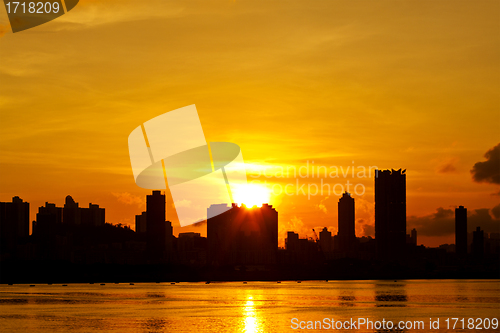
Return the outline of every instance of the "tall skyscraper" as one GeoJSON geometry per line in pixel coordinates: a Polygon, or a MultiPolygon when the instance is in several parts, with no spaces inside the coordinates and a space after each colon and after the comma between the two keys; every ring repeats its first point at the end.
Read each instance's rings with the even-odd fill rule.
{"type": "Polygon", "coordinates": [[[146,206],[146,227],[148,254],[150,259],[155,260],[160,260],[167,259],[172,251],[172,239],[173,235],[171,223],[165,219],[166,215],[166,197],[159,191],[153,191],[151,195],[147,195],[146,206]]]}
{"type": "Polygon", "coordinates": [[[415,245],[416,247],[417,243],[417,231],[415,228],[411,230],[411,244],[415,245]]]}
{"type": "Polygon", "coordinates": [[[403,257],[405,251],[406,241],[406,170],[376,170],[375,183],[375,232],[377,255],[382,259],[395,259],[403,257]]]}
{"type": "Polygon", "coordinates": [[[411,230],[410,234],[407,234],[406,237],[406,244],[409,245],[416,246],[417,244],[417,231],[415,228],[411,230]]]}
{"type": "Polygon", "coordinates": [[[354,200],[349,193],[345,192],[339,200],[338,205],[338,228],[339,250],[344,253],[352,251],[356,240],[355,231],[355,204],[354,200]]]}
{"type": "Polygon", "coordinates": [[[467,253],[467,210],[464,206],[460,206],[455,209],[455,251],[457,255],[461,256],[465,256],[467,253]]]}
{"type": "Polygon", "coordinates": [[[239,207],[235,204],[232,205],[231,209],[227,210],[227,205],[213,205],[207,209],[207,228],[208,250],[209,263],[213,265],[236,265],[240,264],[247,265],[275,264],[277,259],[278,241],[278,213],[271,205],[265,204],[259,208],[248,208],[243,205],[239,207]],[[216,214],[222,210],[223,214],[216,214]]]}

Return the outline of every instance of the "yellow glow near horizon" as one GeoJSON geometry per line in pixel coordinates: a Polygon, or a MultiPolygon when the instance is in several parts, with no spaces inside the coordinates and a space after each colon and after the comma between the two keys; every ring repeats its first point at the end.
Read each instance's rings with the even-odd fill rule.
{"type": "Polygon", "coordinates": [[[269,203],[270,197],[270,190],[263,185],[255,184],[245,184],[247,185],[242,185],[236,188],[235,192],[233,194],[233,198],[236,203],[245,205],[248,207],[261,206],[265,203],[269,203]]]}

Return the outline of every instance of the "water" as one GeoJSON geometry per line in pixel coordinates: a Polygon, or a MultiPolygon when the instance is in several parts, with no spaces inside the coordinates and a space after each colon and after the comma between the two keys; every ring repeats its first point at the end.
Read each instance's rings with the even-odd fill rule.
{"type": "MultiPolygon", "coordinates": [[[[344,321],[366,318],[376,325],[376,321],[391,320],[396,325],[401,321],[423,321],[425,331],[429,330],[429,319],[435,320],[439,319],[440,331],[456,331],[462,325],[459,321],[454,330],[446,328],[445,318],[465,318],[465,327],[469,318],[498,318],[500,314],[500,280],[411,280],[405,281],[333,281],[271,282],[188,283],[173,284],[167,283],[106,284],[37,285],[33,287],[26,285],[0,286],[0,332],[59,332],[66,331],[87,332],[91,331],[142,332],[271,332],[295,332],[304,330],[294,330],[292,319],[306,327],[308,321],[321,321],[325,318],[344,321]]],[[[373,327],[358,327],[364,332],[381,331],[373,327]]],[[[481,331],[497,331],[491,327],[481,331]]]]}

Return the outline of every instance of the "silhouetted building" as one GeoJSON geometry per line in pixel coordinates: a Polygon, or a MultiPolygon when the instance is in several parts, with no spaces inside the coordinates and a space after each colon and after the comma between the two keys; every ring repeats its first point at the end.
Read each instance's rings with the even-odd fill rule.
{"type": "Polygon", "coordinates": [[[207,209],[207,230],[209,263],[215,265],[252,265],[275,264],[277,255],[278,245],[278,212],[271,205],[265,204],[259,208],[248,208],[243,205],[239,207],[235,204],[227,211],[228,206],[224,204],[220,205],[213,205],[207,209]],[[214,214],[221,211],[225,211],[221,214],[214,214]]]}
{"type": "Polygon", "coordinates": [[[36,215],[36,221],[33,228],[32,233],[34,235],[42,235],[53,234],[58,226],[62,224],[63,207],[56,207],[56,204],[46,202],[45,206],[39,207],[38,212],[36,215]]]}
{"type": "Polygon", "coordinates": [[[81,223],[81,212],[79,206],[69,194],[65,199],[65,203],[63,209],[63,222],[64,224],[73,225],[80,225],[81,223]]]}
{"type": "Polygon", "coordinates": [[[467,210],[464,206],[460,206],[455,209],[455,244],[456,254],[460,256],[465,256],[467,253],[468,244],[467,235],[467,210]]]}
{"type": "Polygon", "coordinates": [[[159,191],[153,191],[152,194],[147,196],[146,205],[147,206],[146,213],[146,226],[148,254],[151,260],[159,260],[168,259],[172,252],[172,239],[173,235],[171,223],[165,220],[166,214],[166,196],[159,191]]]}
{"type": "Polygon", "coordinates": [[[180,262],[184,264],[191,265],[204,265],[206,262],[206,256],[207,238],[201,237],[200,233],[187,232],[185,233],[179,233],[177,241],[177,249],[180,262]]]}
{"type": "Polygon", "coordinates": [[[498,255],[500,254],[500,233],[491,232],[490,234],[489,232],[489,236],[485,241],[485,246],[487,245],[489,254],[493,254],[498,255]],[[487,242],[487,244],[486,245],[486,240],[487,242]]]}
{"type": "Polygon", "coordinates": [[[339,242],[340,244],[338,234],[332,236],[333,251],[338,254],[340,250],[339,249],[339,242]]]}
{"type": "MultiPolygon", "coordinates": [[[[307,265],[316,264],[325,258],[321,253],[317,243],[310,238],[299,238],[299,234],[292,231],[288,231],[285,243],[286,250],[284,254],[283,263],[290,265],[307,265]]],[[[326,230],[325,229],[320,234],[320,244],[321,247],[321,239],[325,240],[327,236],[325,236],[329,233],[331,239],[331,233],[326,230]]]]}
{"type": "Polygon", "coordinates": [[[20,240],[29,236],[29,203],[25,202],[17,196],[12,198],[12,202],[0,202],[0,244],[2,257],[6,254],[15,255],[17,245],[20,240]]]}
{"type": "Polygon", "coordinates": [[[89,208],[80,208],[80,214],[81,224],[90,226],[99,227],[103,226],[105,222],[105,209],[98,206],[100,205],[89,203],[89,208]]]}
{"type": "Polygon", "coordinates": [[[136,215],[135,218],[135,231],[138,233],[146,233],[147,231],[147,214],[146,212],[142,212],[141,215],[136,215]]]}
{"type": "Polygon", "coordinates": [[[102,227],[105,223],[105,209],[98,207],[100,206],[95,204],[89,203],[89,208],[79,207],[78,203],[69,195],[65,199],[65,203],[62,212],[62,222],[67,225],[81,225],[97,227],[102,227]]]}
{"type": "Polygon", "coordinates": [[[324,253],[329,253],[333,251],[333,241],[332,234],[325,226],[322,231],[319,234],[320,245],[324,253]]]}
{"type": "Polygon", "coordinates": [[[406,235],[406,243],[410,245],[416,246],[417,244],[417,232],[415,228],[411,230],[411,233],[406,235]]]}
{"type": "Polygon", "coordinates": [[[401,258],[404,256],[406,240],[406,177],[405,170],[401,171],[401,169],[397,170],[376,170],[375,183],[375,235],[377,251],[377,255],[382,259],[388,259],[401,258]]]}
{"type": "Polygon", "coordinates": [[[375,239],[370,236],[365,236],[357,238],[357,257],[361,259],[366,259],[368,260],[375,259],[376,249],[376,243],[375,239]]]}
{"type": "Polygon", "coordinates": [[[310,238],[304,238],[297,241],[299,246],[297,255],[298,254],[296,263],[305,264],[315,264],[322,260],[323,258],[321,254],[318,250],[318,244],[310,238]]]}
{"type": "Polygon", "coordinates": [[[484,255],[484,244],[485,246],[484,237],[484,231],[479,228],[481,227],[477,227],[473,234],[472,251],[471,251],[473,255],[476,260],[482,259],[484,255]]]}
{"type": "Polygon", "coordinates": [[[285,249],[291,251],[297,251],[299,246],[299,234],[292,231],[288,231],[287,233],[287,237],[285,241],[285,249]]]}
{"type": "Polygon", "coordinates": [[[355,232],[355,204],[354,200],[349,193],[345,192],[339,200],[338,205],[338,227],[339,249],[341,252],[346,253],[353,250],[356,239],[355,232]]]}

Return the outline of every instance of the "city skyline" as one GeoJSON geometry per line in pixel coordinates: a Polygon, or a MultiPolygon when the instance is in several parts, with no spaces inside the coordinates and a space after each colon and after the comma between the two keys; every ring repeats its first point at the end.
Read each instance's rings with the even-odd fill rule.
{"type": "MultiPolygon", "coordinates": [[[[406,204],[406,170],[392,170],[375,170],[375,188],[379,184],[376,192],[379,198],[378,218],[381,222],[375,225],[376,237],[378,224],[380,229],[377,244],[377,253],[403,253],[402,247],[410,241],[416,245],[426,245],[422,243],[416,243],[416,228],[407,227],[406,204]]],[[[105,219],[105,208],[89,202],[88,208],[82,207],[68,194],[63,207],[59,207],[54,203],[45,202],[45,205],[37,208],[36,218],[29,221],[29,229],[31,235],[35,225],[46,218],[50,221],[56,215],[56,222],[79,226],[81,220],[90,225],[97,226],[102,226],[105,222],[113,224],[105,219]]],[[[177,236],[183,233],[194,233],[185,229],[176,235],[173,231],[172,224],[168,218],[168,201],[168,191],[153,190],[151,194],[146,195],[145,211],[135,215],[135,222],[133,226],[120,224],[138,232],[145,232],[148,221],[156,221],[154,231],[146,231],[150,240],[165,233],[177,236]],[[147,211],[154,212],[147,215],[147,211]],[[162,205],[158,206],[159,201],[162,205]]],[[[341,252],[348,253],[355,245],[356,236],[355,199],[347,190],[338,200],[338,208],[337,227],[321,226],[318,230],[328,231],[339,237],[335,248],[341,252]]],[[[439,245],[460,243],[457,250],[460,255],[467,252],[467,234],[471,234],[478,226],[488,233],[499,233],[498,226],[494,225],[497,229],[492,229],[487,225],[478,225],[478,221],[467,223],[467,208],[461,205],[455,208],[453,242],[437,244],[439,245]]],[[[235,203],[212,204],[207,210],[207,219],[214,219],[221,206],[227,207],[252,209],[256,207],[247,206],[243,203],[239,206],[235,203]]],[[[307,239],[313,239],[314,230],[300,234],[301,230],[287,229],[284,238],[277,234],[279,246],[284,248],[286,238],[289,232],[296,232],[307,239]]],[[[207,221],[203,221],[194,227],[202,237],[208,236],[207,221]]],[[[13,202],[24,200],[18,196],[14,196],[13,202]]],[[[360,235],[359,238],[365,237],[378,238],[371,235],[360,235]]],[[[256,208],[272,206],[264,203],[256,208]]],[[[25,211],[29,212],[29,203],[25,211]]],[[[165,244],[155,246],[162,248],[165,244]]],[[[157,252],[152,248],[151,253],[157,252]]]]}
{"type": "MultiPolygon", "coordinates": [[[[446,208],[441,205],[433,212],[425,215],[417,214],[407,214],[409,229],[421,227],[427,229],[431,223],[447,222],[447,233],[443,236],[443,228],[438,228],[435,236],[428,232],[424,232],[420,239],[424,245],[435,247],[444,243],[453,243],[455,239],[454,231],[454,209],[464,205],[464,199],[459,202],[446,208]]],[[[286,227],[296,227],[309,237],[313,237],[310,229],[326,227],[330,230],[338,232],[336,219],[338,215],[335,198],[341,198],[341,196],[330,195],[316,196],[311,197],[310,203],[316,202],[312,216],[317,217],[318,211],[325,213],[328,217],[323,216],[319,219],[323,224],[317,222],[307,214],[302,218],[293,217],[280,226],[280,245],[285,245],[282,241],[286,236],[286,227]],[[329,200],[329,207],[324,203],[329,200]]],[[[361,210],[356,213],[356,228],[355,233],[361,236],[370,236],[375,237],[375,200],[373,192],[374,187],[367,184],[364,188],[365,193],[361,196],[355,196],[361,206],[361,210]],[[369,194],[373,199],[368,198],[369,194]]],[[[498,229],[500,225],[500,203],[492,207],[476,206],[481,208],[468,208],[472,223],[476,225],[483,224],[498,229]]],[[[113,202],[119,201],[121,206],[133,211],[133,216],[137,215],[140,206],[146,203],[145,198],[148,191],[140,189],[145,192],[143,199],[128,192],[120,194],[112,192],[113,202]]],[[[183,232],[200,232],[199,225],[180,228],[178,224],[173,223],[174,231],[176,235],[183,232]]],[[[115,220],[109,220],[110,223],[126,225],[135,227],[135,219],[128,217],[115,220]]],[[[280,198],[269,194],[264,191],[259,191],[271,199],[266,203],[278,202],[277,208],[283,208],[288,206],[280,205],[280,198]]],[[[256,172],[257,178],[249,178],[250,181],[257,181],[257,185],[262,180],[268,183],[269,179],[256,172]]],[[[171,198],[167,189],[167,214],[173,211],[171,198]]],[[[31,205],[29,214],[33,216],[38,213],[36,205],[31,205]]],[[[500,144],[488,151],[494,154],[500,154],[500,144]]],[[[495,156],[487,160],[476,164],[488,162],[497,163],[498,156],[495,156]]],[[[43,199],[34,202],[48,202],[56,204],[61,200],[47,200],[43,199]]],[[[110,216],[116,216],[116,211],[108,210],[110,216]]],[[[291,214],[285,210],[284,215],[288,219],[291,214]]],[[[90,203],[97,201],[88,196],[90,203]]],[[[362,179],[357,179],[358,184],[364,183],[362,179]]],[[[488,195],[495,199],[495,193],[488,195]]],[[[279,178],[275,178],[278,182],[283,180],[279,178]]],[[[21,197],[31,197],[29,196],[15,195],[21,197]]],[[[109,198],[101,201],[109,202],[109,198]]],[[[6,196],[8,200],[13,196],[6,196]]],[[[311,180],[306,178],[306,183],[311,180]]],[[[286,195],[280,195],[286,199],[286,195]]],[[[30,223],[30,231],[32,227],[30,223]]]]}
{"type": "Polygon", "coordinates": [[[418,242],[418,230],[414,228],[407,234],[406,197],[406,169],[377,170],[374,177],[375,189],[375,238],[363,236],[356,237],[355,228],[356,201],[347,190],[338,201],[337,234],[325,227],[318,233],[312,228],[313,237],[300,238],[301,231],[287,228],[284,246],[279,246],[279,211],[271,205],[265,203],[259,206],[212,204],[206,210],[206,223],[202,223],[201,230],[206,226],[206,238],[199,232],[183,232],[174,237],[172,224],[167,218],[167,191],[153,190],[146,198],[146,210],[135,216],[136,232],[125,226],[105,223],[106,209],[90,202],[89,208],[81,207],[70,195],[66,196],[64,208],[48,202],[41,206],[33,223],[33,233],[29,237],[29,203],[13,196],[12,202],[0,202],[0,229],[1,259],[3,267],[11,267],[1,281],[27,281],[24,272],[31,266],[42,265],[58,262],[59,267],[48,274],[29,274],[32,279],[50,281],[61,278],[61,272],[68,270],[65,276],[70,281],[82,281],[86,279],[108,279],[113,276],[119,281],[130,279],[149,281],[169,278],[186,281],[214,280],[227,281],[242,279],[266,280],[273,279],[323,279],[342,278],[356,279],[429,278],[438,276],[447,278],[494,277],[498,276],[498,256],[500,249],[500,232],[468,223],[467,210],[463,205],[455,209],[455,244],[442,244],[438,247],[426,247],[418,242]],[[119,267],[124,272],[117,276],[114,267],[119,267]],[[126,272],[130,267],[145,268],[126,272]],[[85,274],[77,273],[84,268],[85,274]]]}
{"type": "Polygon", "coordinates": [[[169,278],[184,281],[251,279],[290,279],[347,278],[351,279],[452,277],[457,278],[497,276],[500,245],[500,232],[487,232],[478,225],[473,232],[468,232],[466,208],[461,206],[455,210],[455,232],[457,244],[442,244],[437,249],[418,245],[416,228],[406,234],[405,201],[405,170],[376,170],[377,215],[376,219],[377,235],[375,239],[366,236],[356,237],[354,231],[355,199],[346,191],[339,200],[338,234],[334,234],[325,227],[318,234],[312,229],[314,237],[301,238],[298,232],[288,229],[284,247],[278,247],[278,211],[270,205],[247,207],[243,205],[212,204],[207,210],[207,238],[196,232],[184,232],[175,237],[170,222],[166,218],[166,195],[155,189],[146,199],[146,210],[136,217],[136,232],[125,226],[105,223],[105,209],[96,204],[89,204],[89,208],[82,207],[70,196],[66,196],[64,208],[48,202],[40,208],[33,224],[34,232],[28,237],[29,215],[29,203],[13,196],[12,202],[0,202],[1,260],[3,267],[10,267],[2,277],[2,282],[15,283],[23,281],[52,281],[64,278],[68,281],[81,281],[97,279],[107,279],[147,281],[169,278]],[[55,265],[49,273],[25,273],[40,265],[55,265]],[[122,273],[117,275],[117,266],[122,273]]]}

